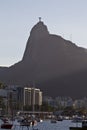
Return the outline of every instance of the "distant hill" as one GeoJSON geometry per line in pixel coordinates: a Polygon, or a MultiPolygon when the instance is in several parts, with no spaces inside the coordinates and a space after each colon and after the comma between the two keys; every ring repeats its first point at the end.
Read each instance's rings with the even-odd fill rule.
{"type": "Polygon", "coordinates": [[[87,78],[86,80],[87,74],[87,50],[78,46],[70,41],[66,40],[60,36],[55,35],[49,33],[46,25],[41,21],[39,21],[32,29],[26,45],[26,47],[22,60],[8,68],[0,68],[0,81],[1,81],[7,84],[14,84],[27,85],[31,83],[35,82],[36,86],[37,87],[41,88],[42,91],[43,89],[43,93],[54,97],[57,96],[67,96],[76,97],[78,98],[86,96],[87,88],[87,78]]]}

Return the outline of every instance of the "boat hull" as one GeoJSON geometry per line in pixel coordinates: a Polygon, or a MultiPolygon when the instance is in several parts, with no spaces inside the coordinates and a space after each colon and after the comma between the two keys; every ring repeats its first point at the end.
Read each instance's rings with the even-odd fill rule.
{"type": "Polygon", "coordinates": [[[1,127],[1,129],[11,129],[13,125],[11,124],[2,124],[1,127]]]}
{"type": "Polygon", "coordinates": [[[68,129],[73,130],[87,130],[87,127],[71,127],[68,129]]]}

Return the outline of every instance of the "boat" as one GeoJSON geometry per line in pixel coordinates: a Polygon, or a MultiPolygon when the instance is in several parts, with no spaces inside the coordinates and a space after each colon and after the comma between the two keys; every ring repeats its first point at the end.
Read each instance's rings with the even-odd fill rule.
{"type": "Polygon", "coordinates": [[[2,128],[0,129],[12,129],[13,125],[14,124],[10,122],[9,118],[5,117],[1,119],[3,123],[2,123],[0,127],[2,128]]]}
{"type": "Polygon", "coordinates": [[[25,119],[24,119],[20,121],[20,126],[28,126],[28,128],[31,124],[31,120],[25,119]]]}
{"type": "Polygon", "coordinates": [[[1,129],[12,129],[13,125],[13,124],[8,123],[4,123],[2,124],[1,125],[1,129]]]}
{"type": "Polygon", "coordinates": [[[73,127],[69,127],[70,130],[87,130],[87,120],[83,120],[85,121],[82,121],[82,127],[77,127],[79,126],[73,127]]]}
{"type": "Polygon", "coordinates": [[[55,119],[51,119],[51,123],[57,123],[57,120],[55,119]]]}
{"type": "Polygon", "coordinates": [[[42,122],[44,121],[40,118],[36,118],[36,121],[38,122],[42,122]]]}
{"type": "Polygon", "coordinates": [[[62,116],[58,116],[57,119],[57,121],[63,121],[63,117],[62,116]]]}
{"type": "Polygon", "coordinates": [[[73,118],[72,122],[74,123],[78,123],[76,122],[81,123],[82,123],[83,120],[82,117],[77,117],[73,118]]]}

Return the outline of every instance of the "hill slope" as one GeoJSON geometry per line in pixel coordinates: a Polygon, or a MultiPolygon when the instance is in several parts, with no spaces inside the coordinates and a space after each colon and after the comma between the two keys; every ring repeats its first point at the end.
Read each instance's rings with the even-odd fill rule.
{"type": "Polygon", "coordinates": [[[1,81],[6,83],[7,84],[18,84],[25,85],[30,83],[31,82],[35,82],[37,85],[37,87],[40,87],[44,92],[45,93],[52,96],[65,95],[74,97],[75,96],[77,97],[86,96],[87,84],[86,78],[87,76],[87,53],[86,49],[78,47],[73,43],[62,38],[62,37],[55,35],[49,33],[47,28],[42,21],[40,21],[33,27],[30,33],[30,37],[28,39],[25,51],[23,57],[23,59],[19,62],[8,68],[5,68],[4,71],[2,67],[0,70],[0,79],[1,81]],[[82,90],[77,94],[76,90],[82,90]],[[53,92],[54,90],[54,94],[53,92]],[[83,94],[82,92],[83,90],[83,94]]]}

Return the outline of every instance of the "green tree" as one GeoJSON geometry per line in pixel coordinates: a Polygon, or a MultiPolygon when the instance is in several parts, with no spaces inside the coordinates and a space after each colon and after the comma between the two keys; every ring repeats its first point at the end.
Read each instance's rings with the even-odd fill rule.
{"type": "Polygon", "coordinates": [[[4,111],[6,107],[5,106],[4,102],[3,97],[0,96],[0,109],[1,107],[4,111]]]}
{"type": "Polygon", "coordinates": [[[47,103],[43,102],[41,107],[41,111],[50,111],[48,112],[53,111],[54,111],[54,107],[51,106],[47,103]]]}
{"type": "Polygon", "coordinates": [[[4,83],[0,82],[0,89],[4,89],[6,86],[4,83]]]}

